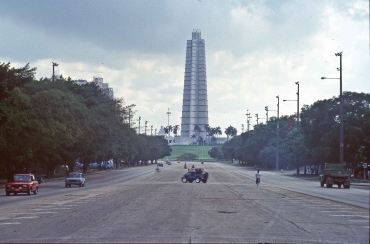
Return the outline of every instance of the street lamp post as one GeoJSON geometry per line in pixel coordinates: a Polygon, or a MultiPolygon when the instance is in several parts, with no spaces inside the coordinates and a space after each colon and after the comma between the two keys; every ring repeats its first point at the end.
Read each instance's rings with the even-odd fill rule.
{"type": "Polygon", "coordinates": [[[295,85],[296,83],[298,89],[296,95],[297,93],[297,129],[299,125],[299,117],[300,119],[299,112],[299,81],[295,82],[295,85]]]}
{"type": "Polygon", "coordinates": [[[147,135],[147,131],[146,133],[147,129],[147,125],[148,121],[145,121],[145,135],[147,135]]]}
{"type": "Polygon", "coordinates": [[[53,75],[52,80],[54,81],[55,80],[55,76],[54,67],[59,65],[59,64],[52,62],[53,70],[53,75]]]}
{"type": "Polygon", "coordinates": [[[167,126],[168,130],[168,134],[169,132],[168,137],[170,137],[169,123],[169,117],[171,113],[169,110],[169,107],[168,109],[167,115],[168,117],[168,128],[167,126]]]}
{"type": "Polygon", "coordinates": [[[138,134],[140,135],[140,126],[141,116],[139,116],[139,124],[138,131],[139,133],[138,134]]]}
{"type": "Polygon", "coordinates": [[[257,119],[257,124],[258,126],[258,121],[259,117],[258,119],[258,113],[254,115],[256,116],[254,117],[257,117],[256,121],[257,119]]]}
{"type": "Polygon", "coordinates": [[[250,125],[249,119],[251,118],[250,115],[249,110],[247,110],[247,115],[246,113],[247,117],[247,132],[249,132],[249,123],[250,125]]]}
{"type": "Polygon", "coordinates": [[[266,124],[268,120],[268,106],[265,106],[266,116],[266,124]]]}
{"type": "Polygon", "coordinates": [[[340,93],[339,97],[340,103],[340,115],[339,113],[340,121],[340,164],[344,164],[344,138],[343,125],[344,127],[343,120],[343,107],[342,88],[342,52],[338,52],[340,53],[335,53],[335,56],[339,56],[340,58],[340,67],[336,69],[339,71],[340,71],[340,76],[339,78],[335,78],[321,77],[321,79],[339,79],[340,81],[340,93]]]}
{"type": "Polygon", "coordinates": [[[283,100],[283,102],[290,101],[296,101],[297,103],[297,122],[296,120],[297,124],[297,129],[299,125],[299,82],[295,82],[295,84],[298,86],[298,90],[296,94],[297,94],[297,100],[283,100]]]}
{"type": "Polygon", "coordinates": [[[279,170],[279,95],[275,97],[278,99],[277,110],[277,136],[276,153],[276,170],[279,170]]]}
{"type": "Polygon", "coordinates": [[[267,105],[266,107],[265,105],[266,117],[266,123],[267,125],[268,117],[268,112],[271,111],[277,111],[275,110],[269,110],[267,105]]]}
{"type": "Polygon", "coordinates": [[[151,125],[151,136],[153,136],[153,132],[152,134],[153,130],[153,125],[151,125]]]}

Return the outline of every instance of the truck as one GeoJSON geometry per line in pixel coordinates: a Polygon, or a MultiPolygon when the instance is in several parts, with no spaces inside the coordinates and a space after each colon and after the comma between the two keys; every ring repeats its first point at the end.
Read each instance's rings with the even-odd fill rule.
{"type": "Polygon", "coordinates": [[[343,164],[339,164],[325,163],[323,172],[319,177],[319,179],[321,187],[324,187],[325,183],[327,188],[331,188],[334,184],[338,185],[338,189],[339,187],[340,189],[343,184],[343,187],[349,189],[350,187],[350,181],[351,171],[347,170],[345,165],[343,164]]]}

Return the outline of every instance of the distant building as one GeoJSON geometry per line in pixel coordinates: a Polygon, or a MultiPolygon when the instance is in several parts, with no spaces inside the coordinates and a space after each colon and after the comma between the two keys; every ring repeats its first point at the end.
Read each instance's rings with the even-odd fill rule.
{"type": "Polygon", "coordinates": [[[105,94],[107,97],[112,98],[113,98],[113,88],[109,88],[109,84],[103,82],[103,78],[101,77],[93,77],[93,82],[95,82],[100,88],[103,94],[105,94]]]}
{"type": "MultiPolygon", "coordinates": [[[[102,94],[106,95],[108,97],[113,99],[114,95],[113,90],[113,88],[110,88],[108,83],[104,83],[102,77],[93,77],[93,81],[90,81],[96,83],[98,85],[102,92],[102,94]]],[[[77,79],[79,80],[75,80],[74,82],[79,85],[84,85],[90,82],[86,81],[88,80],[77,79]]]]}
{"type": "Polygon", "coordinates": [[[83,85],[87,84],[87,80],[77,79],[79,80],[75,80],[74,82],[79,85],[83,85]]]}

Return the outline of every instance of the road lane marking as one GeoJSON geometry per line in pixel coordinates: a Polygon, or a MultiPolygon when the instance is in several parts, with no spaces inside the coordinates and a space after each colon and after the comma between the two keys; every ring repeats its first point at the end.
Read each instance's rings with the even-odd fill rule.
{"type": "Polygon", "coordinates": [[[323,205],[309,204],[311,205],[303,205],[303,207],[313,207],[311,206],[320,207],[326,207],[331,206],[329,204],[323,205]]]}
{"type": "Polygon", "coordinates": [[[342,217],[349,216],[354,217],[357,215],[332,215],[331,216],[342,217]]]}
{"type": "Polygon", "coordinates": [[[35,214],[46,214],[55,213],[59,213],[57,212],[53,212],[49,211],[51,212],[36,212],[22,213],[11,213],[14,214],[32,214],[30,215],[35,214]]]}
{"type": "Polygon", "coordinates": [[[11,222],[9,223],[0,223],[0,225],[7,225],[18,224],[22,224],[19,222],[11,222]]]}
{"type": "Polygon", "coordinates": [[[11,219],[29,219],[40,218],[37,216],[20,216],[16,217],[12,217],[11,219]]]}

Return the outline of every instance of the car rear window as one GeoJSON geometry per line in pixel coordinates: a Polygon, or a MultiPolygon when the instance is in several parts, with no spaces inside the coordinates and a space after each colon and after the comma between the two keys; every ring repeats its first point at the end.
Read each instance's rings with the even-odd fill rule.
{"type": "Polygon", "coordinates": [[[12,178],[14,178],[14,181],[31,181],[31,177],[26,175],[16,175],[12,178]]]}

